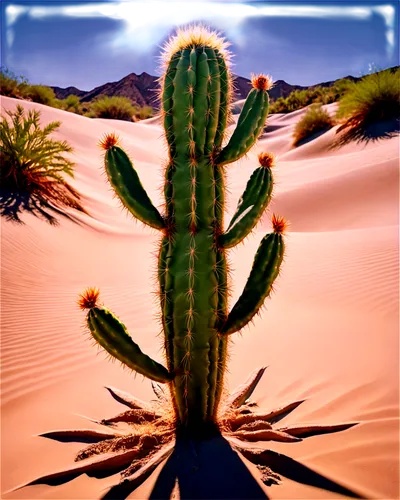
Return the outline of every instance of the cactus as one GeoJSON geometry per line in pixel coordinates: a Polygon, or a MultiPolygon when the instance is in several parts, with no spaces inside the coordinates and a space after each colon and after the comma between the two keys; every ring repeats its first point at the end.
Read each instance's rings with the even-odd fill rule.
{"type": "MultiPolygon", "coordinates": [[[[229,295],[226,250],[237,245],[250,233],[260,219],[271,198],[273,183],[271,168],[275,159],[270,153],[259,154],[259,165],[250,178],[231,221],[224,232],[224,167],[244,155],[254,144],[263,128],[268,109],[268,93],[272,80],[262,74],[253,78],[253,88],[246,99],[235,130],[227,144],[223,145],[229,116],[232,92],[232,80],[229,70],[229,58],[224,41],[204,28],[192,28],[179,32],[167,45],[164,52],[166,70],[162,78],[161,99],[164,128],[169,150],[169,160],[165,172],[165,214],[160,214],[147,195],[133,166],[114,134],[107,134],[100,143],[105,151],[105,167],[109,180],[124,206],[138,219],[161,232],[158,261],[159,294],[163,325],[166,367],[144,354],[115,315],[99,304],[99,289],[89,288],[80,297],[78,305],[87,312],[87,324],[94,340],[115,359],[151,380],[157,400],[148,404],[124,392],[107,387],[112,397],[130,409],[113,417],[94,422],[108,428],[107,432],[88,429],[51,431],[41,435],[54,439],[93,442],[77,454],[74,467],[38,478],[28,484],[48,483],[106,469],[125,468],[121,473],[124,481],[110,489],[103,498],[120,498],[120,487],[135,489],[148,477],[158,464],[173,452],[176,436],[195,440],[223,433],[231,442],[232,447],[261,468],[267,484],[278,476],[271,476],[277,461],[271,459],[271,470],[267,467],[270,456],[260,455],[259,451],[238,447],[237,439],[248,442],[263,441],[297,442],[307,437],[346,430],[356,424],[272,428],[274,424],[296,409],[303,401],[296,401],[266,413],[255,412],[257,404],[249,399],[265,371],[264,367],[255,371],[248,380],[221,403],[230,335],[247,325],[260,310],[278,275],[284,254],[283,234],[287,225],[283,218],[272,215],[273,232],[262,239],[254,259],[253,266],[242,294],[229,313],[227,300],[229,295]]],[[[331,491],[351,492],[330,486],[331,491]]]]}
{"type": "Polygon", "coordinates": [[[161,98],[163,121],[169,156],[165,174],[164,192],[166,212],[161,215],[151,202],[132,163],[114,135],[105,136],[101,144],[105,151],[105,167],[109,181],[125,207],[138,219],[162,233],[158,262],[158,275],[167,368],[145,356],[127,333],[123,324],[105,308],[83,302],[83,307],[89,307],[87,322],[93,337],[105,350],[130,368],[157,382],[169,384],[178,423],[193,429],[216,423],[223,385],[229,335],[244,327],[260,309],[279,272],[284,250],[282,234],[285,224],[280,218],[273,218],[274,232],[262,239],[244,292],[229,314],[227,300],[229,294],[226,249],[233,247],[243,240],[259,221],[271,198],[273,183],[272,172],[273,156],[265,153],[259,156],[260,165],[251,176],[231,222],[225,232],[223,226],[224,200],[224,167],[239,159],[254,145],[264,125],[268,111],[268,90],[272,83],[269,77],[261,75],[252,78],[253,86],[242,109],[236,128],[227,144],[223,148],[232,96],[232,79],[229,69],[229,56],[223,40],[204,30],[182,32],[168,44],[164,52],[165,72],[162,78],[161,98]]]}

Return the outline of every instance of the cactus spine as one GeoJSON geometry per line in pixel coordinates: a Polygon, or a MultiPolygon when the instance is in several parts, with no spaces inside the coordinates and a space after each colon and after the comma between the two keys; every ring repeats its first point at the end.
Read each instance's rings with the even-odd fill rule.
{"type": "Polygon", "coordinates": [[[169,384],[178,424],[190,429],[198,429],[216,422],[223,386],[229,335],[246,325],[260,309],[278,274],[284,251],[283,235],[284,221],[277,218],[273,219],[274,232],[263,239],[257,252],[245,290],[229,314],[227,300],[228,293],[226,249],[236,245],[245,238],[258,222],[270,200],[273,186],[271,154],[259,155],[260,166],[251,176],[226,233],[223,226],[224,200],[224,166],[239,159],[253,146],[262,130],[268,113],[268,93],[272,80],[262,75],[253,78],[253,87],[248,96],[231,139],[223,146],[231,104],[232,80],[229,69],[229,56],[224,41],[201,26],[180,31],[169,41],[164,50],[165,72],[162,78],[161,99],[163,121],[169,152],[168,164],[165,171],[165,214],[161,215],[149,199],[129,158],[119,146],[115,136],[109,135],[101,142],[105,150],[105,167],[110,182],[126,208],[141,221],[162,232],[158,263],[158,274],[167,369],[146,356],[128,335],[124,326],[112,313],[97,304],[97,299],[86,293],[81,297],[81,307],[89,309],[87,321],[92,335],[103,348],[126,365],[153,380],[169,384]]]}

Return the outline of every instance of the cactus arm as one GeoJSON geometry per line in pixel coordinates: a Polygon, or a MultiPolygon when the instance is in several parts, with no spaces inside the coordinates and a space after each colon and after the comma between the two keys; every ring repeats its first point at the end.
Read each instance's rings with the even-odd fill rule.
{"type": "Polygon", "coordinates": [[[87,318],[87,322],[91,333],[94,339],[103,348],[113,357],[117,359],[130,368],[152,380],[163,383],[169,382],[175,377],[165,367],[153,360],[142,352],[138,345],[133,341],[127,332],[125,326],[108,310],[102,307],[97,306],[90,309],[87,318]]]}
{"type": "Polygon", "coordinates": [[[141,183],[138,175],[126,153],[119,147],[115,145],[106,151],[105,158],[105,168],[110,182],[123,204],[136,218],[156,229],[163,229],[165,226],[164,220],[149,198],[141,183]]]}
{"type": "Polygon", "coordinates": [[[278,275],[284,252],[284,243],[281,233],[274,232],[265,236],[261,242],[257,251],[250,274],[242,294],[230,312],[226,321],[221,330],[220,334],[230,334],[236,332],[245,326],[261,308],[265,299],[270,293],[274,282],[278,275]]]}
{"type": "Polygon", "coordinates": [[[239,118],[236,128],[228,143],[217,156],[216,161],[220,166],[236,161],[248,152],[255,143],[263,129],[267,117],[269,105],[269,99],[266,90],[253,88],[248,95],[239,118]]]}
{"type": "Polygon", "coordinates": [[[248,182],[245,190],[239,201],[235,214],[234,214],[226,232],[221,235],[219,239],[219,245],[225,248],[229,248],[234,246],[241,242],[253,229],[260,219],[271,198],[273,186],[273,180],[270,168],[265,168],[261,166],[254,171],[248,182]]]}

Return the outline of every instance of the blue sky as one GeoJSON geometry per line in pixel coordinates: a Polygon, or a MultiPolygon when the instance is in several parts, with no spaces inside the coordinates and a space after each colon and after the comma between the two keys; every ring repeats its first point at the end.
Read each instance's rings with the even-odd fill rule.
{"type": "Polygon", "coordinates": [[[391,1],[294,1],[254,2],[228,1],[184,1],[161,0],[100,2],[96,1],[74,2],[55,0],[44,2],[3,0],[1,4],[2,40],[2,64],[17,74],[26,76],[30,82],[64,87],[72,85],[86,91],[110,81],[117,81],[131,72],[140,73],[144,71],[159,76],[158,63],[159,48],[176,26],[200,21],[220,31],[229,39],[234,57],[234,73],[249,78],[251,72],[265,72],[271,74],[275,80],[282,79],[292,84],[309,85],[350,75],[358,76],[368,73],[371,66],[381,69],[399,64],[398,28],[399,3],[391,1]]]}

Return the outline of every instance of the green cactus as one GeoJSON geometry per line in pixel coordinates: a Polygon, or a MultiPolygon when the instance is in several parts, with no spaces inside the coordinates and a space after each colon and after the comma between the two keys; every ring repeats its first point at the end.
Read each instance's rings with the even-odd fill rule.
{"type": "Polygon", "coordinates": [[[253,86],[242,109],[236,128],[227,144],[223,147],[230,111],[232,92],[232,79],[229,69],[229,57],[224,41],[204,29],[183,32],[169,42],[164,52],[165,70],[160,94],[165,135],[169,150],[169,160],[165,172],[165,214],[160,214],[148,197],[131,162],[113,134],[106,136],[101,144],[105,150],[105,167],[110,182],[123,204],[137,219],[162,232],[158,263],[158,274],[167,369],[144,355],[127,333],[123,324],[110,312],[97,304],[97,293],[87,292],[82,296],[81,307],[89,309],[87,323],[94,339],[110,354],[132,369],[157,382],[169,384],[177,424],[193,430],[216,424],[223,387],[229,335],[245,326],[260,309],[278,274],[284,253],[283,232],[285,225],[283,219],[273,218],[274,232],[263,239],[259,247],[244,292],[229,314],[227,300],[229,292],[226,250],[238,244],[248,235],[260,219],[271,198],[273,183],[271,168],[274,157],[264,153],[259,156],[260,165],[249,180],[228,229],[224,232],[224,166],[243,157],[255,143],[264,126],[268,111],[268,90],[272,83],[270,78],[262,75],[252,78],[253,86]]]}
{"type": "Polygon", "coordinates": [[[124,498],[143,483],[161,462],[173,454],[178,440],[190,446],[191,454],[182,456],[185,461],[192,456],[197,478],[201,460],[207,460],[206,455],[199,459],[196,451],[202,439],[211,438],[225,447],[221,437],[225,436],[234,450],[259,467],[265,484],[277,483],[281,472],[287,473],[286,460],[296,472],[291,479],[297,480],[298,470],[307,475],[309,483],[346,496],[363,498],[357,494],[287,457],[241,446],[237,442],[272,441],[295,443],[309,437],[351,429],[355,422],[336,425],[279,426],[279,422],[305,401],[295,401],[268,412],[258,411],[258,404],[250,399],[266,368],[257,369],[246,382],[221,401],[230,335],[245,326],[260,309],[278,275],[284,252],[283,233],[287,224],[281,217],[272,216],[273,232],[265,236],[259,246],[244,291],[228,314],[228,269],[225,253],[248,235],[260,219],[270,200],[273,186],[271,168],[274,156],[266,153],[259,155],[260,166],[250,178],[227,230],[223,230],[224,196],[224,165],[236,160],[249,150],[262,130],[267,112],[270,79],[261,75],[253,79],[253,89],[246,100],[235,131],[225,147],[223,142],[229,116],[232,83],[224,44],[216,35],[202,28],[191,28],[180,32],[169,43],[165,51],[166,66],[161,94],[165,133],[169,148],[169,160],[165,173],[165,214],[161,215],[149,199],[130,160],[120,147],[114,134],[107,135],[100,143],[105,150],[105,166],[110,181],[123,204],[137,219],[162,232],[158,262],[158,275],[167,368],[144,354],[128,334],[124,325],[109,311],[98,304],[99,289],[89,288],[79,297],[80,308],[88,310],[87,323],[93,337],[100,346],[126,366],[150,379],[157,399],[147,403],[117,389],[106,387],[114,399],[129,409],[113,417],[95,421],[103,429],[62,429],[40,434],[49,439],[91,442],[77,454],[72,467],[36,478],[23,486],[64,481],[84,474],[114,474],[116,469],[121,470],[122,481],[111,487],[102,498],[124,498]],[[170,399],[162,384],[169,388],[170,399]]]}

